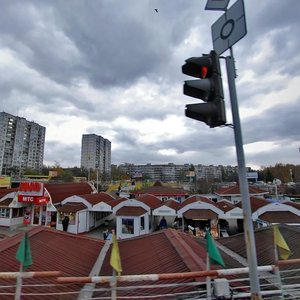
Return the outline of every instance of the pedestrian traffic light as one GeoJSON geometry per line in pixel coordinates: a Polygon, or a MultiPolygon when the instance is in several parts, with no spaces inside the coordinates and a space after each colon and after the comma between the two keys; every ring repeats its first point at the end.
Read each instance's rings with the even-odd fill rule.
{"type": "Polygon", "coordinates": [[[185,64],[182,67],[182,73],[201,79],[195,80],[191,80],[185,81],[183,88],[183,92],[185,95],[200,99],[207,103],[187,104],[185,110],[185,116],[204,122],[212,128],[226,124],[226,117],[224,99],[220,65],[218,56],[215,51],[211,51],[209,54],[203,54],[202,57],[194,57],[187,59],[185,64]]]}

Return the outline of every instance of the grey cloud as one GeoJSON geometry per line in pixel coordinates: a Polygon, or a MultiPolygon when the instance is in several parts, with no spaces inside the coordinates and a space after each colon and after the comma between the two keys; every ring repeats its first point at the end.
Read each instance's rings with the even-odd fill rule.
{"type": "Polygon", "coordinates": [[[277,143],[284,144],[292,142],[300,141],[300,134],[299,130],[300,126],[300,110],[299,101],[296,103],[291,103],[285,102],[279,105],[277,105],[265,111],[258,115],[254,118],[249,119],[244,123],[243,127],[245,131],[245,142],[247,143],[251,142],[266,141],[276,141],[277,143]]]}
{"type": "MultiPolygon", "coordinates": [[[[184,116],[184,104],[200,102],[182,94],[182,85],[186,77],[181,72],[181,66],[186,58],[209,52],[212,46],[210,32],[210,27],[222,13],[204,11],[205,3],[198,0],[143,0],[64,1],[27,0],[23,1],[4,1],[0,13],[0,50],[7,49],[37,75],[38,79],[19,70],[3,69],[5,73],[0,75],[0,99],[1,111],[6,109],[11,113],[21,114],[20,106],[32,105],[38,111],[65,116],[79,116],[86,120],[100,121],[87,131],[105,136],[105,132],[112,132],[121,147],[112,154],[113,162],[155,163],[180,162],[223,164],[227,162],[235,164],[234,138],[232,128],[209,129],[205,124],[186,118],[184,126],[188,128],[188,134],[172,139],[168,137],[147,145],[138,143],[138,131],[119,124],[111,129],[109,125],[122,116],[134,122],[150,119],[163,120],[169,115],[184,116]],[[142,80],[150,84],[159,84],[159,91],[150,97],[147,88],[138,96],[132,93],[132,101],[126,102],[126,91],[137,86],[142,80]],[[99,99],[89,99],[89,95],[79,91],[78,85],[82,80],[99,92],[99,99]],[[164,156],[157,152],[162,149],[175,149],[178,155],[164,156]],[[197,33],[190,45],[186,45],[186,38],[194,29],[197,33]],[[159,12],[155,13],[154,8],[158,8],[159,12]]],[[[299,41],[298,37],[300,2],[291,0],[281,1],[245,1],[248,34],[233,47],[239,75],[242,79],[245,72],[253,71],[254,81],[236,79],[240,108],[255,108],[258,101],[264,101],[264,97],[283,90],[292,78],[299,76],[300,64],[299,41]],[[274,52],[263,61],[253,59],[258,53],[259,43],[268,40],[274,52]],[[278,74],[284,75],[284,79],[260,80],[278,74]]],[[[293,153],[284,145],[299,140],[299,98],[297,90],[292,96],[294,102],[283,99],[281,104],[242,121],[244,142],[270,141],[286,147],[284,153],[293,153]]],[[[80,165],[80,142],[70,145],[46,140],[45,159],[49,161],[58,161],[67,166],[80,165]]],[[[263,161],[272,161],[269,155],[259,152],[259,156],[249,153],[249,161],[258,165],[263,161]]],[[[288,156],[277,150],[272,152],[273,161],[288,160],[288,156]]],[[[229,99],[225,101],[230,114],[229,99]]]]}
{"type": "Polygon", "coordinates": [[[50,166],[54,165],[50,162],[57,162],[60,166],[69,167],[80,166],[80,153],[81,149],[79,144],[64,144],[57,142],[52,141],[48,141],[46,142],[47,146],[45,147],[44,160],[46,165],[48,161],[50,166]]]}

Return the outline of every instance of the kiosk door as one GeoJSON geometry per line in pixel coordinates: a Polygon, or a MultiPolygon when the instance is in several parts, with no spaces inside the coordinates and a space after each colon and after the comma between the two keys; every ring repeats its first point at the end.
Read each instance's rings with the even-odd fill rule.
{"type": "Polygon", "coordinates": [[[41,213],[40,215],[41,210],[41,206],[34,206],[33,217],[33,224],[36,225],[40,225],[40,221],[41,217],[40,219],[41,213]]]}

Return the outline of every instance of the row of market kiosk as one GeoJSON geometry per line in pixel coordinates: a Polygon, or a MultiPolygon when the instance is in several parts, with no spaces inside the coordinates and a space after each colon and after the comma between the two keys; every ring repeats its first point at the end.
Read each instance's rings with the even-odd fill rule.
{"type": "MultiPolygon", "coordinates": [[[[88,183],[72,183],[66,184],[34,182],[25,182],[20,184],[18,189],[0,190],[0,225],[12,228],[24,224],[51,226],[59,230],[64,230],[76,234],[90,231],[114,220],[117,237],[124,239],[149,233],[159,229],[160,220],[165,217],[169,225],[183,230],[187,230],[198,236],[203,236],[207,227],[215,237],[224,236],[230,232],[243,231],[243,212],[240,204],[234,204],[227,200],[214,201],[206,197],[199,195],[187,196],[181,203],[170,196],[160,196],[148,194],[138,194],[134,199],[122,198],[103,192],[97,193],[94,187],[88,183]]],[[[260,221],[256,224],[264,224],[264,218],[270,220],[270,214],[274,215],[279,212],[287,214],[287,222],[300,224],[300,211],[298,206],[290,203],[274,203],[260,197],[252,197],[251,202],[256,207],[252,215],[254,221],[260,221]]]]}

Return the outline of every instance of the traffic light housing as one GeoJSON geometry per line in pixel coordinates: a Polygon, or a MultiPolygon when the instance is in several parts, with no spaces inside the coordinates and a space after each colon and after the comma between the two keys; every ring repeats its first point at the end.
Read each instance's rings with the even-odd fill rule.
{"type": "Polygon", "coordinates": [[[208,54],[203,54],[202,57],[194,57],[187,59],[182,67],[182,72],[187,75],[201,79],[195,80],[186,80],[183,87],[183,93],[186,95],[203,100],[205,103],[187,104],[185,110],[185,115],[190,118],[196,119],[205,123],[212,128],[226,124],[226,117],[224,100],[222,80],[219,58],[215,51],[212,51],[208,54]]]}

